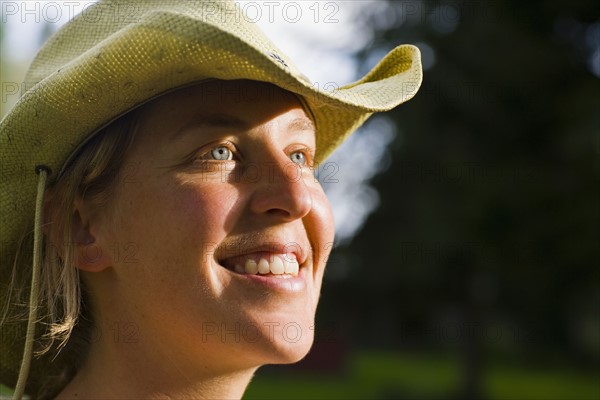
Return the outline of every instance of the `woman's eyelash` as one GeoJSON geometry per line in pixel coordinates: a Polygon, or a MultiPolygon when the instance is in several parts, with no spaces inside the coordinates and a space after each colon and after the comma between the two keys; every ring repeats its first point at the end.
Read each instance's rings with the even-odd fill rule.
{"type": "Polygon", "coordinates": [[[304,155],[306,162],[306,166],[312,167],[314,163],[315,151],[310,147],[301,147],[290,152],[290,156],[291,155],[295,153],[301,153],[304,155]]]}
{"type": "Polygon", "coordinates": [[[222,143],[216,144],[209,147],[194,154],[193,159],[195,161],[229,161],[238,158],[238,151],[232,143],[228,142],[224,142],[222,143]]]}

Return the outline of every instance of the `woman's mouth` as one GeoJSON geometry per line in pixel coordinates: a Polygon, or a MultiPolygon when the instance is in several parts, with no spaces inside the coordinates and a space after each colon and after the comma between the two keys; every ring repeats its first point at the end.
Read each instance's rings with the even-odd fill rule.
{"type": "Polygon", "coordinates": [[[295,254],[291,253],[280,254],[276,254],[268,252],[256,252],[258,253],[247,254],[240,256],[230,258],[220,261],[220,264],[230,270],[243,275],[254,275],[271,276],[279,278],[289,278],[297,276],[299,271],[299,263],[295,254]]]}

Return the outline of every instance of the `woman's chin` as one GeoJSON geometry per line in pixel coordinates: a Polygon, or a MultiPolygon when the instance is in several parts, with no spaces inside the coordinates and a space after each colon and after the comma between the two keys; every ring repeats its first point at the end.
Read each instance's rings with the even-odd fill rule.
{"type": "Polygon", "coordinates": [[[271,364],[293,364],[303,359],[309,352],[313,343],[314,335],[313,330],[296,335],[281,336],[275,335],[270,340],[266,340],[263,345],[257,347],[257,343],[250,343],[251,348],[259,351],[258,359],[260,365],[271,364]]]}
{"type": "Polygon", "coordinates": [[[272,361],[267,364],[292,364],[301,361],[309,352],[312,346],[313,340],[313,336],[311,331],[310,338],[304,338],[295,343],[285,343],[278,346],[276,350],[271,354],[272,361]]]}

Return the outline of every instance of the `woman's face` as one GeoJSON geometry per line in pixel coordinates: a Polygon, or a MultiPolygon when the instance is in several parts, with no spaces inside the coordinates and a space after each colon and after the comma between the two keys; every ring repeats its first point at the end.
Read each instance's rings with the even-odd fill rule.
{"type": "Polygon", "coordinates": [[[150,345],[155,352],[198,359],[214,368],[228,368],[297,361],[307,353],[313,340],[314,318],[326,260],[332,246],[334,229],[330,206],[311,169],[315,146],[315,134],[313,124],[294,95],[271,85],[247,81],[213,81],[168,94],[145,106],[142,112],[135,142],[116,185],[115,195],[104,223],[89,227],[98,245],[109,260],[110,266],[97,273],[85,273],[96,315],[106,327],[126,324],[128,331],[134,330],[137,345],[150,345]]]}

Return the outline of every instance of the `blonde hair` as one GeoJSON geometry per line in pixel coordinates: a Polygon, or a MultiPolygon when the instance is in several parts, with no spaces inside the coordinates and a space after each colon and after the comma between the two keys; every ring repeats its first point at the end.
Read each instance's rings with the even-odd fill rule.
{"type": "MultiPolygon", "coordinates": [[[[92,309],[76,264],[72,226],[75,221],[75,201],[85,201],[96,214],[109,209],[118,177],[122,175],[125,158],[134,141],[139,113],[137,109],[122,116],[101,130],[85,143],[57,180],[47,190],[47,201],[44,229],[44,260],[40,277],[39,316],[36,355],[54,358],[61,352],[70,353],[61,358],[67,359],[59,376],[49,378],[36,397],[43,398],[52,398],[69,382],[80,367],[91,340],[92,309]]],[[[32,257],[24,250],[32,248],[32,234],[23,238],[16,256],[9,292],[13,300],[8,302],[1,322],[27,320],[22,305],[27,304],[28,288],[31,270],[29,261],[32,257]]]]}
{"type": "Polygon", "coordinates": [[[60,179],[50,188],[52,205],[47,219],[49,223],[45,248],[46,264],[42,274],[42,297],[48,306],[49,325],[47,334],[50,344],[42,350],[48,351],[52,342],[58,342],[60,348],[66,343],[77,321],[80,310],[81,282],[78,271],[74,264],[74,244],[72,228],[74,215],[73,211],[76,200],[84,200],[97,212],[110,206],[110,201],[114,192],[115,182],[120,174],[125,156],[133,141],[136,122],[136,112],[131,112],[115,121],[94,137],[85,145],[60,179]],[[57,245],[56,240],[62,240],[62,245],[57,245]],[[60,254],[54,255],[57,250],[60,254]]]}

